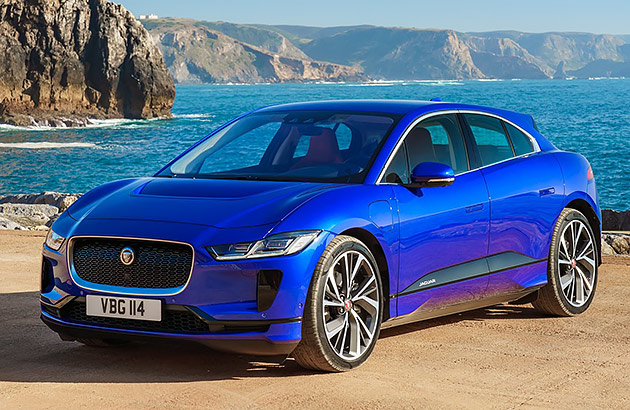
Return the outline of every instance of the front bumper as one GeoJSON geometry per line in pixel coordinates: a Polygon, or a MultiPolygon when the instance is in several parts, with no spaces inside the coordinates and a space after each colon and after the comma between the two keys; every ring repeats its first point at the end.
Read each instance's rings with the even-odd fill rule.
{"type": "MultiPolygon", "coordinates": [[[[44,246],[44,268],[49,270],[48,286],[43,286],[40,298],[42,304],[41,319],[64,339],[88,338],[143,339],[150,338],[189,340],[202,343],[217,349],[248,354],[265,355],[289,354],[301,339],[301,319],[313,271],[323,251],[335,234],[323,232],[303,251],[295,255],[239,261],[219,262],[213,259],[205,249],[208,244],[218,243],[229,233],[224,230],[214,232],[212,228],[159,222],[128,221],[112,232],[112,222],[80,224],[68,234],[69,238],[58,252],[44,246]],[[169,295],[156,295],[142,289],[103,289],[81,286],[69,270],[68,245],[72,236],[96,236],[137,237],[140,232],[147,239],[187,242],[194,247],[195,255],[190,280],[180,293],[169,295]],[[138,328],[108,323],[94,323],[61,314],[65,304],[84,299],[88,294],[108,296],[126,296],[160,300],[165,309],[185,309],[207,326],[202,331],[198,327],[193,333],[163,329],[138,328]],[[272,303],[263,310],[257,300],[258,273],[267,270],[282,270],[282,280],[272,303]]],[[[256,237],[260,232],[236,232],[230,229],[229,236],[256,237]]],[[[261,231],[269,227],[252,228],[261,231]]]]}
{"type": "Polygon", "coordinates": [[[196,342],[207,346],[213,349],[235,353],[263,356],[288,355],[293,351],[299,342],[301,330],[301,321],[269,324],[266,332],[253,332],[222,334],[218,333],[194,334],[184,334],[144,331],[96,326],[74,323],[70,323],[55,317],[49,312],[42,310],[41,319],[49,328],[59,334],[61,340],[70,341],[85,338],[133,340],[143,341],[162,340],[180,340],[196,342]]]}

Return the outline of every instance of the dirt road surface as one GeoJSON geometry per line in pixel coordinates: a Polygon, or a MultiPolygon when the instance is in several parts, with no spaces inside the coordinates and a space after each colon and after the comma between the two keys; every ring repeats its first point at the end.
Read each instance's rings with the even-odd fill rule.
{"type": "Polygon", "coordinates": [[[602,268],[595,301],[587,313],[575,318],[541,317],[528,306],[498,306],[384,331],[371,358],[358,370],[342,374],[315,374],[304,371],[291,359],[281,365],[261,362],[255,358],[222,354],[194,345],[134,345],[113,349],[90,348],[71,342],[63,342],[38,319],[38,303],[41,233],[0,232],[0,404],[1,408],[176,408],[474,408],[630,408],[630,262],[623,258],[607,258],[602,268]]]}

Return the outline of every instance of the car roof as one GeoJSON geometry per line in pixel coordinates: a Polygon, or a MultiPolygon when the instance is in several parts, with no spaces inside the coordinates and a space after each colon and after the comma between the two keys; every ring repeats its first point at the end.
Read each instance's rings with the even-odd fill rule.
{"type": "Polygon", "coordinates": [[[541,150],[554,149],[556,148],[539,133],[533,118],[529,115],[508,110],[484,106],[459,103],[436,101],[381,99],[351,99],[347,100],[333,100],[292,103],[268,106],[254,111],[261,112],[308,111],[308,110],[319,111],[323,110],[390,114],[413,117],[434,111],[449,110],[475,111],[497,115],[520,126],[531,134],[538,142],[541,150]]]}
{"type": "Polygon", "coordinates": [[[258,111],[278,111],[331,110],[382,113],[401,114],[403,115],[432,104],[436,104],[436,102],[411,100],[381,100],[363,99],[361,100],[333,100],[306,102],[302,102],[274,105],[263,108],[258,111]]]}
{"type": "Polygon", "coordinates": [[[450,109],[475,110],[500,113],[519,114],[519,113],[511,111],[478,105],[437,101],[409,100],[385,99],[350,99],[346,100],[331,100],[291,103],[267,106],[257,111],[264,112],[318,110],[331,110],[382,113],[400,114],[403,115],[418,111],[423,108],[427,111],[442,109],[450,109]]]}

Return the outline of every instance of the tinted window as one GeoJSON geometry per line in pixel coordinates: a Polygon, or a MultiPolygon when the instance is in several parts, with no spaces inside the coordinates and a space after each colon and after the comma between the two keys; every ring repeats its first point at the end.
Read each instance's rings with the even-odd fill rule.
{"type": "Polygon", "coordinates": [[[407,136],[406,140],[410,171],[421,162],[437,162],[446,164],[452,167],[456,174],[467,171],[468,167],[466,152],[465,147],[459,125],[456,116],[453,114],[432,117],[420,123],[411,130],[407,136]]]}
{"type": "Polygon", "coordinates": [[[528,153],[533,152],[533,147],[529,138],[529,137],[515,127],[507,123],[504,123],[508,131],[516,156],[523,155],[528,153]]]}
{"type": "Polygon", "coordinates": [[[501,121],[496,118],[482,115],[472,114],[464,114],[473,134],[482,162],[484,166],[505,160],[514,156],[511,145],[505,132],[501,121]]]}

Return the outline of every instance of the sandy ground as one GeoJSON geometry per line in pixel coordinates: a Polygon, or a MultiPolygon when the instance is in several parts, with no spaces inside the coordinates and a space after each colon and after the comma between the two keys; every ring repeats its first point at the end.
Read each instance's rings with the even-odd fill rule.
{"type": "Polygon", "coordinates": [[[577,318],[552,318],[539,316],[528,306],[499,306],[384,331],[371,358],[358,370],[342,374],[314,374],[304,371],[291,359],[281,365],[259,362],[255,358],[217,353],[197,345],[136,345],[104,350],[61,341],[41,323],[38,317],[38,274],[40,267],[39,251],[44,236],[40,233],[0,232],[0,407],[5,408],[73,408],[77,407],[114,408],[330,408],[630,408],[630,261],[625,258],[608,258],[602,268],[596,298],[589,311],[577,318]]]}

